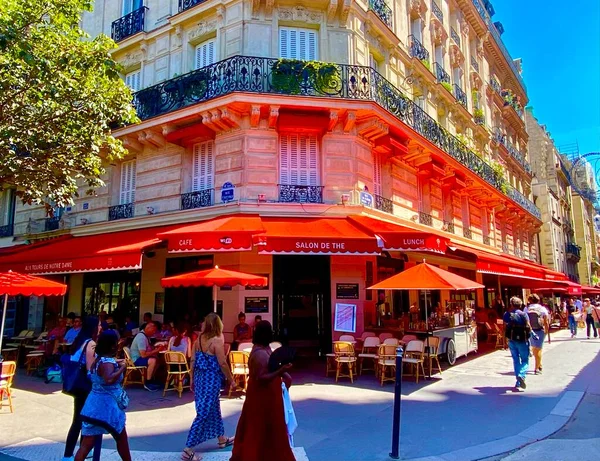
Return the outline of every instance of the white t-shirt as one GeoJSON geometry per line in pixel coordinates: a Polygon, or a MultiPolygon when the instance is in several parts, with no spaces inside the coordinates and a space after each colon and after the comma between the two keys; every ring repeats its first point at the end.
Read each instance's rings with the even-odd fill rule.
{"type": "Polygon", "coordinates": [[[181,352],[187,357],[190,349],[190,341],[188,337],[186,337],[182,338],[180,343],[178,347],[174,345],[175,337],[172,337],[169,341],[169,349],[170,351],[181,352]]]}
{"type": "Polygon", "coordinates": [[[150,347],[150,343],[146,335],[142,331],[134,337],[130,350],[131,350],[131,358],[134,363],[141,356],[140,351],[147,351],[150,347]]]}

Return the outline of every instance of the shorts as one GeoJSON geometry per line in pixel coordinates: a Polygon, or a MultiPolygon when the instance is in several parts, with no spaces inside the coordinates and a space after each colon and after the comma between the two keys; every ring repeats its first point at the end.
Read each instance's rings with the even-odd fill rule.
{"type": "Polygon", "coordinates": [[[149,358],[147,357],[148,358],[139,357],[139,358],[135,360],[134,365],[137,366],[143,366],[147,367],[149,362],[149,358]]]}

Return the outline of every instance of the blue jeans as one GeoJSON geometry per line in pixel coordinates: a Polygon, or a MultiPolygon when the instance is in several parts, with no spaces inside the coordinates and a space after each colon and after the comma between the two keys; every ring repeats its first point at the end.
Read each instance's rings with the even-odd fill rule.
{"type": "Polygon", "coordinates": [[[569,315],[568,318],[569,329],[572,335],[577,335],[577,321],[576,321],[574,316],[573,315],[569,315]]]}
{"type": "Polygon", "coordinates": [[[509,340],[508,344],[512,357],[513,361],[514,371],[516,378],[525,378],[528,370],[529,364],[529,342],[524,342],[509,340]]]}

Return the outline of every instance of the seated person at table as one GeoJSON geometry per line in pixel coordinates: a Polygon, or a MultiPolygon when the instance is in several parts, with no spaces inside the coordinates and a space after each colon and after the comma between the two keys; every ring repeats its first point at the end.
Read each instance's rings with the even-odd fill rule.
{"type": "Polygon", "coordinates": [[[234,327],[233,333],[233,337],[232,350],[237,350],[239,344],[245,342],[252,342],[252,328],[246,322],[246,317],[244,313],[240,312],[238,316],[239,323],[234,327]]]}
{"type": "Polygon", "coordinates": [[[47,354],[53,354],[57,353],[58,349],[58,343],[62,342],[67,330],[66,329],[66,318],[59,318],[56,326],[48,332],[46,339],[48,340],[45,346],[45,350],[47,354]]]}
{"type": "Polygon", "coordinates": [[[157,337],[161,340],[169,340],[173,335],[172,331],[171,330],[171,326],[168,322],[164,322],[161,327],[161,329],[157,337]]]}
{"type": "Polygon", "coordinates": [[[137,323],[132,321],[131,315],[130,317],[129,315],[125,317],[125,322],[124,331],[127,332],[131,333],[131,331],[137,328],[137,323]]]}
{"type": "Polygon", "coordinates": [[[163,386],[153,382],[152,379],[157,367],[157,357],[160,351],[164,349],[161,345],[155,348],[151,345],[150,340],[155,334],[157,330],[157,325],[153,322],[148,322],[144,330],[137,334],[133,340],[130,350],[131,352],[131,358],[136,366],[147,366],[147,372],[145,388],[151,391],[157,390],[163,386]]]}
{"type": "Polygon", "coordinates": [[[168,348],[169,351],[182,352],[187,358],[191,357],[191,342],[189,336],[189,328],[186,324],[181,324],[172,330],[174,335],[170,338],[168,348]]]}
{"type": "Polygon", "coordinates": [[[73,327],[66,332],[64,336],[64,342],[68,344],[72,344],[75,339],[80,331],[81,331],[82,325],[82,320],[80,316],[76,316],[73,321],[73,327]]]}
{"type": "Polygon", "coordinates": [[[146,312],[143,316],[143,322],[141,326],[140,327],[140,331],[144,330],[147,324],[151,322],[152,322],[152,315],[150,312],[146,312]]]}

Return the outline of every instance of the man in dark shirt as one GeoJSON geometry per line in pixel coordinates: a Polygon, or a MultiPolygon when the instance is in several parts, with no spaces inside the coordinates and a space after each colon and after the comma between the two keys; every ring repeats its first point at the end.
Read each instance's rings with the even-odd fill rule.
{"type": "Polygon", "coordinates": [[[529,335],[531,331],[528,315],[522,309],[523,303],[521,299],[515,296],[510,299],[509,310],[505,312],[503,317],[505,328],[505,336],[507,337],[509,347],[513,361],[514,371],[516,379],[515,390],[526,389],[526,376],[529,366],[529,335]]]}
{"type": "Polygon", "coordinates": [[[574,314],[578,313],[578,310],[574,300],[570,299],[567,306],[569,328],[571,333],[571,338],[575,338],[577,334],[577,321],[574,314]]]}

